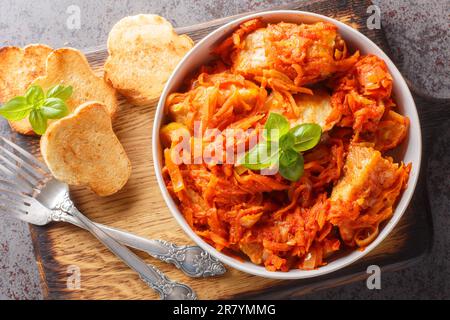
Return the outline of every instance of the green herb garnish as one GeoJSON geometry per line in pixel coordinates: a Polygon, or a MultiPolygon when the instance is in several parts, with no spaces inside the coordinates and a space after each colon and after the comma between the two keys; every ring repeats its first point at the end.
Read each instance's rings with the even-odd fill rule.
{"type": "Polygon", "coordinates": [[[47,128],[47,119],[59,119],[68,115],[69,111],[65,101],[72,95],[73,90],[72,86],[57,85],[50,88],[46,94],[40,86],[34,85],[27,90],[24,96],[19,96],[12,99],[2,106],[0,106],[0,115],[11,121],[18,121],[28,117],[30,123],[35,133],[40,135],[44,134],[47,128]]]}
{"type": "Polygon", "coordinates": [[[303,174],[304,159],[301,153],[313,148],[319,143],[322,132],[321,127],[317,124],[309,123],[298,125],[290,129],[289,121],[282,115],[275,113],[270,113],[267,121],[265,125],[263,134],[265,141],[259,143],[246,153],[241,164],[247,168],[253,170],[259,170],[273,166],[275,164],[279,164],[279,173],[286,179],[292,181],[298,181],[303,174]],[[274,145],[278,146],[275,150],[271,150],[274,145]]]}

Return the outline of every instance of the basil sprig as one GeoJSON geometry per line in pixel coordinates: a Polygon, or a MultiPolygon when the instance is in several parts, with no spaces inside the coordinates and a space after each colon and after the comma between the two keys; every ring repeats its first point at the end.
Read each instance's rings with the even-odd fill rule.
{"type": "Polygon", "coordinates": [[[40,86],[34,85],[27,90],[24,96],[18,96],[12,99],[2,106],[0,106],[0,115],[11,121],[18,121],[28,117],[29,120],[34,132],[40,135],[44,134],[47,128],[47,119],[59,119],[68,115],[69,111],[66,101],[72,94],[73,90],[72,86],[57,85],[50,88],[46,94],[40,86]]]}
{"type": "Polygon", "coordinates": [[[319,143],[322,132],[321,128],[318,124],[312,123],[307,123],[298,125],[290,129],[289,121],[280,114],[270,113],[265,125],[263,135],[266,140],[259,143],[246,153],[241,164],[251,170],[259,170],[270,167],[275,164],[279,164],[279,173],[286,179],[292,181],[298,181],[303,174],[304,170],[304,160],[301,152],[309,150],[313,148],[319,143]],[[271,150],[275,144],[278,146],[277,150],[271,150]]]}

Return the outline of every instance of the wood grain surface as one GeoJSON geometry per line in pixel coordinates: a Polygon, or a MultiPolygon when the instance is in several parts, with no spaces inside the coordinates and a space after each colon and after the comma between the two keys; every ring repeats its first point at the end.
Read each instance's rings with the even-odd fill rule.
{"type": "MultiPolygon", "coordinates": [[[[158,267],[171,278],[191,285],[201,299],[262,298],[282,298],[297,297],[308,292],[339,285],[367,277],[365,271],[369,265],[377,264],[385,271],[404,267],[420,258],[430,247],[432,236],[426,196],[423,181],[418,187],[412,203],[399,224],[386,240],[363,259],[340,271],[318,278],[290,281],[271,280],[248,275],[230,268],[224,277],[191,280],[174,267],[151,258],[144,254],[137,252],[142,258],[158,267]]],[[[151,149],[151,134],[156,102],[146,107],[135,107],[122,101],[120,111],[114,124],[114,128],[132,163],[133,171],[130,181],[122,191],[108,198],[100,198],[85,189],[73,188],[72,195],[77,207],[90,218],[98,222],[126,230],[144,237],[165,239],[181,245],[192,243],[172,217],[161,196],[154,173],[151,149]]],[[[32,237],[44,289],[44,296],[48,299],[157,299],[157,295],[140,280],[137,275],[120,261],[88,233],[70,225],[58,223],[43,227],[31,226],[32,237]],[[79,266],[81,273],[81,288],[73,290],[67,288],[70,266],[79,266]]],[[[289,7],[323,14],[345,22],[368,36],[389,54],[382,30],[370,30],[366,28],[367,8],[370,3],[365,1],[349,1],[344,5],[329,1],[313,1],[306,4],[296,4],[289,7]]],[[[179,33],[188,33],[196,42],[228,20],[221,19],[200,25],[178,29],[179,33]]],[[[102,67],[107,52],[101,48],[87,53],[89,62],[98,74],[102,75],[102,67]]],[[[12,139],[38,155],[38,140],[13,134],[12,139]]]]}

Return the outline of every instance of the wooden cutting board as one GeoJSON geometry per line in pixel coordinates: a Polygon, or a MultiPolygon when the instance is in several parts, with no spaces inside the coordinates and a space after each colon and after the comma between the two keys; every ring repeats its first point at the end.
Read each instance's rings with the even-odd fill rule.
{"type": "MultiPolygon", "coordinates": [[[[340,271],[318,278],[290,281],[282,281],[259,278],[228,268],[227,275],[218,278],[190,279],[174,267],[151,258],[145,254],[138,253],[142,258],[158,267],[171,278],[193,286],[200,299],[221,299],[254,297],[263,298],[282,298],[295,297],[311,291],[367,278],[366,270],[369,265],[377,264],[385,271],[401,268],[418,260],[429,248],[431,241],[431,228],[422,181],[410,206],[399,224],[386,240],[362,260],[340,271]]],[[[126,230],[144,237],[165,239],[178,244],[192,244],[191,240],[187,237],[172,217],[161,196],[153,170],[151,146],[151,134],[156,102],[147,107],[135,107],[122,101],[120,111],[114,124],[114,128],[132,163],[133,171],[130,181],[120,193],[107,198],[100,198],[83,189],[73,188],[72,194],[77,207],[89,217],[95,221],[126,230]]],[[[45,297],[49,299],[157,299],[157,295],[140,280],[137,275],[120,261],[87,232],[67,224],[57,223],[44,227],[30,226],[45,297]],[[81,289],[67,289],[67,283],[72,266],[78,267],[81,273],[81,289]]],[[[365,1],[348,1],[344,4],[331,1],[312,1],[307,4],[292,4],[290,8],[320,13],[340,20],[364,33],[388,53],[383,32],[379,30],[368,30],[365,23],[369,15],[366,11],[370,3],[365,1]]],[[[231,18],[227,18],[178,29],[178,33],[188,33],[196,42],[231,18]]],[[[107,53],[101,48],[86,54],[92,66],[100,76],[107,53]]],[[[37,139],[11,134],[13,140],[39,155],[37,139]]]]}

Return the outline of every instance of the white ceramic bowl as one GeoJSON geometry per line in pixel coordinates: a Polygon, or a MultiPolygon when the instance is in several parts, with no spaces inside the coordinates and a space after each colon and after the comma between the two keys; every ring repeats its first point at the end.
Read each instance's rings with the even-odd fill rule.
{"type": "Polygon", "coordinates": [[[407,84],[397,68],[384,52],[374,43],[358,31],[343,23],[328,17],[308,12],[285,10],[280,10],[252,14],[233,21],[219,28],[200,41],[182,60],[174,71],[167,83],[160,98],[154,121],[153,134],[153,159],[157,180],[163,196],[171,212],[186,233],[201,247],[227,265],[244,272],[268,278],[283,279],[297,279],[314,277],[326,274],[341,269],[366,255],[382,242],[399,221],[406,209],[413,195],[418,178],[421,162],[422,144],[420,124],[415,104],[407,84]],[[393,92],[401,114],[408,116],[410,120],[410,126],[408,138],[398,149],[394,156],[398,162],[412,163],[412,167],[407,188],[403,193],[392,217],[386,224],[376,239],[363,251],[355,250],[330,262],[326,265],[315,270],[301,270],[295,269],[288,272],[270,272],[262,266],[256,265],[249,261],[243,262],[237,260],[218,251],[203,240],[190,228],[168,192],[162,177],[162,154],[159,131],[164,119],[164,107],[167,96],[178,89],[184,79],[197,68],[212,58],[210,53],[221,41],[232,33],[242,22],[259,16],[265,21],[273,23],[281,22],[310,23],[321,21],[328,21],[337,26],[341,35],[345,40],[350,48],[358,48],[362,54],[374,54],[381,58],[385,61],[394,80],[393,92]]]}

